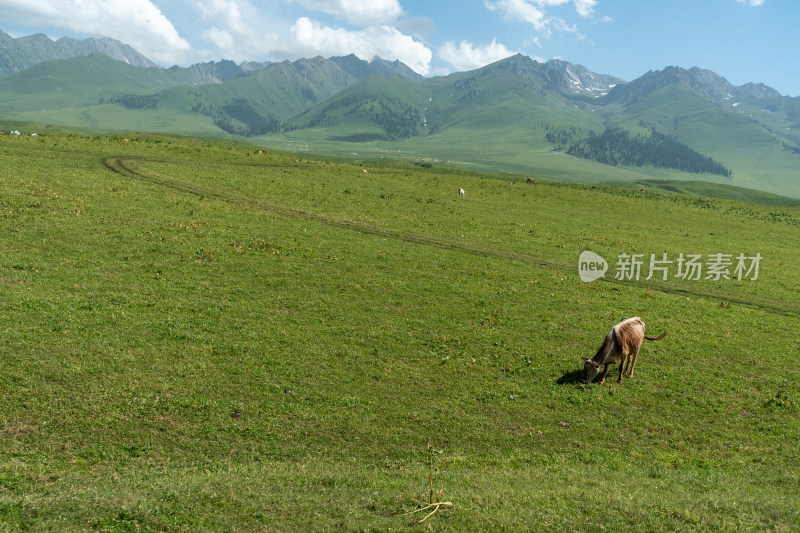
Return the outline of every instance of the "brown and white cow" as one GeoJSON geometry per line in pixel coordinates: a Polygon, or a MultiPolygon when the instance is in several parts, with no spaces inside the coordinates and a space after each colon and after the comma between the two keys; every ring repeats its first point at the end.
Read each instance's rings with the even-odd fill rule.
{"type": "Polygon", "coordinates": [[[623,374],[627,371],[629,379],[633,375],[638,353],[644,339],[653,341],[662,339],[666,334],[666,332],[657,337],[645,336],[645,323],[638,317],[624,319],[613,327],[607,335],[603,344],[593,358],[585,360],[584,368],[581,379],[581,383],[589,383],[598,375],[601,365],[605,368],[600,383],[604,384],[609,365],[619,363],[620,371],[618,383],[622,382],[623,374]]]}

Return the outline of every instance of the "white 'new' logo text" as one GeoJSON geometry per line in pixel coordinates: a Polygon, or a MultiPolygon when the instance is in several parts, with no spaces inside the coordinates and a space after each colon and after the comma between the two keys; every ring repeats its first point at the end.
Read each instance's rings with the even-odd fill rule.
{"type": "Polygon", "coordinates": [[[599,255],[590,251],[583,251],[579,258],[579,275],[581,280],[585,282],[590,282],[598,279],[604,276],[608,268],[608,263],[599,255]]]}

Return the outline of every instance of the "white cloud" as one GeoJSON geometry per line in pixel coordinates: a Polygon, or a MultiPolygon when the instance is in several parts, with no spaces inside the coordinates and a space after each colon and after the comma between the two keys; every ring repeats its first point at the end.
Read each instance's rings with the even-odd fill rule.
{"type": "MultiPolygon", "coordinates": [[[[202,32],[202,36],[215,51],[217,56],[236,61],[251,60],[295,60],[303,57],[348,55],[352,53],[363,60],[370,60],[376,56],[389,60],[400,60],[418,73],[425,75],[429,72],[432,53],[425,45],[388,24],[375,24],[353,30],[339,27],[332,27],[302,15],[292,24],[270,13],[269,17],[264,16],[262,6],[256,6],[245,0],[202,0],[197,4],[202,18],[211,22],[212,26],[202,32]]],[[[393,17],[401,12],[395,0],[380,0],[367,3],[350,0],[339,0],[332,2],[322,2],[318,0],[285,0],[289,2],[302,3],[304,9],[316,7],[330,11],[335,11],[343,16],[360,7],[367,13],[363,20],[380,20],[393,17]]],[[[346,15],[353,19],[356,15],[346,15]]]]}
{"type": "Polygon", "coordinates": [[[224,58],[236,61],[253,60],[265,57],[281,43],[285,43],[288,37],[287,25],[277,20],[270,24],[260,18],[258,11],[248,3],[240,0],[202,0],[197,6],[203,19],[212,21],[212,26],[201,33],[202,37],[215,48],[215,60],[224,58]]]}
{"type": "Polygon", "coordinates": [[[366,26],[380,25],[393,22],[404,13],[397,0],[288,0],[313,11],[317,11],[331,15],[355,25],[366,26]]]}
{"type": "Polygon", "coordinates": [[[485,0],[484,6],[491,11],[499,12],[503,20],[511,22],[523,22],[532,25],[535,31],[549,38],[554,30],[575,33],[579,38],[583,38],[577,28],[568,24],[562,17],[548,16],[547,9],[572,3],[578,15],[583,18],[587,18],[592,15],[598,0],[499,0],[495,1],[485,0]]]}
{"type": "Polygon", "coordinates": [[[225,27],[238,34],[246,34],[253,30],[244,22],[241,10],[237,2],[230,0],[204,0],[197,5],[204,19],[212,20],[225,27]]]}
{"type": "Polygon", "coordinates": [[[420,74],[428,75],[432,53],[426,46],[388,25],[372,26],[356,31],[330,27],[301,16],[291,29],[293,54],[303,57],[309,57],[315,55],[332,56],[354,54],[361,59],[370,60],[376,56],[389,60],[399,60],[420,74]]]}
{"type": "Polygon", "coordinates": [[[594,7],[596,6],[598,0],[574,0],[575,7],[578,14],[582,17],[587,18],[593,14],[594,7]]]}
{"type": "Polygon", "coordinates": [[[500,0],[493,3],[489,1],[484,2],[488,10],[500,12],[503,19],[510,21],[522,21],[530,24],[538,31],[545,31],[547,24],[547,20],[544,12],[539,8],[530,3],[525,0],[500,0]]]}
{"type": "Polygon", "coordinates": [[[454,41],[449,41],[439,49],[438,54],[445,61],[450,64],[458,71],[472,70],[505,58],[515,54],[505,46],[493,40],[489,45],[478,47],[466,41],[461,41],[457,46],[454,41]]]}
{"type": "Polygon", "coordinates": [[[738,3],[744,4],[752,6],[760,6],[764,4],[765,0],[737,0],[738,3]]]}
{"type": "Polygon", "coordinates": [[[185,58],[191,47],[189,43],[180,36],[172,24],[151,0],[0,0],[0,9],[6,18],[13,19],[22,24],[39,25],[62,28],[82,34],[101,37],[110,36],[132,46],[148,57],[156,61],[171,63],[179,63],[185,58]]]}
{"type": "Polygon", "coordinates": [[[236,51],[236,39],[231,33],[214,26],[202,33],[204,38],[214,44],[215,48],[220,50],[224,59],[237,58],[238,54],[236,51]]]}

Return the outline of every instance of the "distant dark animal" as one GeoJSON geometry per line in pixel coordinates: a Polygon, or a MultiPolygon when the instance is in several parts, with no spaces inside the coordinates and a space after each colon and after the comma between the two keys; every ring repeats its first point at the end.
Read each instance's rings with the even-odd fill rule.
{"type": "Polygon", "coordinates": [[[638,317],[624,319],[613,327],[607,335],[602,346],[598,350],[594,358],[584,360],[584,368],[581,379],[581,383],[590,383],[598,374],[601,366],[605,366],[600,384],[604,384],[609,364],[620,363],[620,373],[617,383],[621,382],[625,371],[632,378],[639,350],[644,339],[653,341],[663,339],[666,332],[657,337],[645,336],[645,323],[638,317]]]}
{"type": "Polygon", "coordinates": [[[465,192],[463,188],[459,188],[458,191],[459,196],[462,198],[466,197],[465,196],[465,192]]]}
{"type": "Polygon", "coordinates": [[[535,182],[535,181],[532,177],[528,177],[526,181],[529,184],[534,184],[535,182]]]}

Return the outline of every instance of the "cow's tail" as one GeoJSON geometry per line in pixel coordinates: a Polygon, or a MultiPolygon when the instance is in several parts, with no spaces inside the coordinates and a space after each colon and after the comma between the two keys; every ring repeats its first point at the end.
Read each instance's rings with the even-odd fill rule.
{"type": "Polygon", "coordinates": [[[667,334],[667,332],[664,332],[664,333],[660,335],[655,337],[653,336],[649,336],[645,335],[644,338],[651,341],[655,341],[663,339],[667,334]]]}

